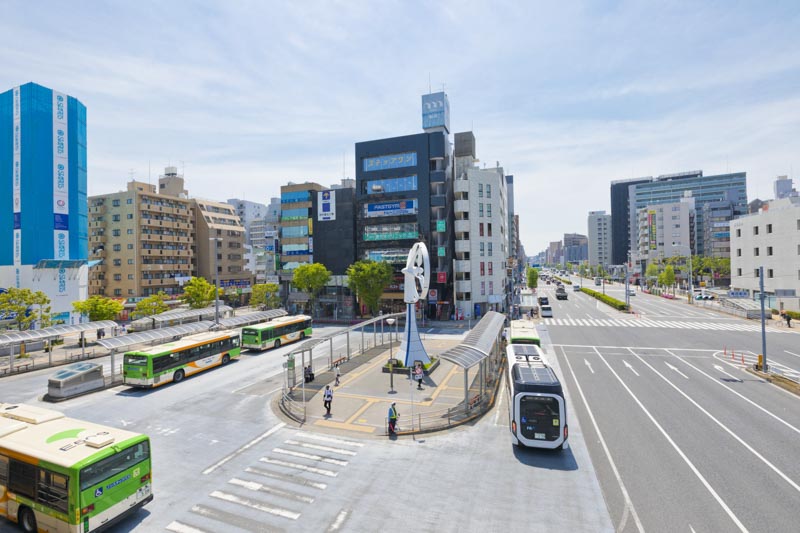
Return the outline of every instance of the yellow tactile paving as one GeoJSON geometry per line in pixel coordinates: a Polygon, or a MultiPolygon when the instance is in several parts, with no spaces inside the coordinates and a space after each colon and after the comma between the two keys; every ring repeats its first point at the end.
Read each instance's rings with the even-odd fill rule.
{"type": "Polygon", "coordinates": [[[327,420],[318,420],[313,423],[316,425],[338,429],[361,432],[364,433],[373,433],[376,428],[374,427],[365,426],[347,423],[345,422],[339,422],[327,420]]]}
{"type": "Polygon", "coordinates": [[[345,422],[349,424],[351,423],[362,414],[370,407],[374,404],[378,402],[378,400],[367,400],[364,406],[360,408],[345,422]]]}

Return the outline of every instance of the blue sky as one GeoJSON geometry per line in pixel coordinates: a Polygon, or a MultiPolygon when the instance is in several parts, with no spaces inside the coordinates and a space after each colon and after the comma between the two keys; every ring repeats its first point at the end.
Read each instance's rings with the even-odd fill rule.
{"type": "Polygon", "coordinates": [[[354,177],[354,142],[421,132],[420,94],[445,87],[450,99],[452,131],[474,130],[479,158],[491,166],[497,161],[514,176],[523,244],[531,255],[568,232],[586,233],[588,210],[609,209],[609,184],[612,180],[701,169],[707,174],[746,170],[749,199],[772,197],[772,182],[778,174],[796,178],[800,163],[800,12],[799,2],[497,2],[443,1],[209,2],[38,2],[5,0],[0,7],[0,91],[31,80],[77,97],[88,107],[89,194],[123,190],[131,175],[146,181],[150,164],[154,180],[169,162],[183,168],[191,195],[223,200],[233,196],[267,203],[285,182],[312,180],[328,186],[346,174],[354,177]]]}

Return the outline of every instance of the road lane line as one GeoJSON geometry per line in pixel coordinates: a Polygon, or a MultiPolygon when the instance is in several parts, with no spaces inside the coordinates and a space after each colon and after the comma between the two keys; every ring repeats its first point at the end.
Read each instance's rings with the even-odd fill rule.
{"type": "Polygon", "coordinates": [[[644,529],[623,481],[597,422],[574,372],[568,357],[562,347],[562,353],[565,361],[569,369],[593,426],[598,436],[600,442],[623,496],[625,502],[625,506],[619,527],[618,526],[617,531],[623,531],[626,524],[628,514],[630,513],[639,532],[643,533],[644,529]]]}
{"type": "Polygon", "coordinates": [[[784,352],[797,357],[800,357],[800,354],[798,354],[791,352],[787,350],[784,350],[784,352]]]}
{"type": "Polygon", "coordinates": [[[207,475],[245,451],[273,434],[285,426],[285,423],[281,422],[250,442],[202,472],[203,475],[207,475]]]}
{"type": "Polygon", "coordinates": [[[800,486],[785,474],[729,428],[715,417],[676,385],[658,371],[637,354],[632,352],[634,356],[638,358],[657,375],[720,427],[777,474],[788,483],[791,487],[800,493],[800,486]]]}
{"type": "Polygon", "coordinates": [[[598,357],[602,360],[639,407],[656,427],[662,435],[684,461],[713,497],[741,532],[747,532],[747,530],[738,518],[705,478],[699,471],[688,457],[638,398],[619,375],[602,355],[599,350],[596,350],[598,357]]]}
{"type": "Polygon", "coordinates": [[[718,379],[705,372],[667,349],[666,351],[688,366],[729,391],[783,424],[790,429],[799,434],[800,434],[800,429],[799,429],[745,396],[740,393],[718,379]]]}
{"type": "Polygon", "coordinates": [[[274,507],[266,505],[260,502],[237,496],[233,494],[226,493],[219,491],[213,491],[210,495],[211,497],[261,511],[274,515],[279,516],[293,520],[297,520],[301,516],[299,512],[289,510],[278,507],[274,507]]]}
{"type": "Polygon", "coordinates": [[[327,531],[329,533],[340,530],[339,529],[343,524],[351,511],[344,508],[338,515],[327,531]]]}
{"type": "Polygon", "coordinates": [[[168,525],[166,527],[167,530],[177,533],[210,533],[205,530],[200,529],[177,521],[173,521],[168,525]]]}

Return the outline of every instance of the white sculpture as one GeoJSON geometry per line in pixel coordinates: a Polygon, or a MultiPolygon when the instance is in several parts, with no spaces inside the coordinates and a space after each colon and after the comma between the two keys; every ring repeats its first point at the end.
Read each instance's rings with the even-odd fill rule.
{"type": "Polygon", "coordinates": [[[405,275],[404,286],[404,300],[407,306],[405,334],[398,353],[404,358],[404,366],[411,368],[417,360],[425,364],[429,364],[430,360],[420,339],[416,324],[414,309],[415,304],[420,300],[424,301],[428,292],[430,277],[430,262],[427,248],[424,243],[420,242],[414,244],[409,253],[406,266],[402,271],[405,275]]]}

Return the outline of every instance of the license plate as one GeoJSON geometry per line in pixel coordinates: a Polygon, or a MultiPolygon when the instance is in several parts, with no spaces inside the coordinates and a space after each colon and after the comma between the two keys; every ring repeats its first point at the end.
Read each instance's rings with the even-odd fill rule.
{"type": "Polygon", "coordinates": [[[545,433],[534,433],[534,438],[537,439],[543,440],[547,437],[545,437],[545,433]]]}

